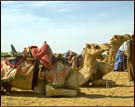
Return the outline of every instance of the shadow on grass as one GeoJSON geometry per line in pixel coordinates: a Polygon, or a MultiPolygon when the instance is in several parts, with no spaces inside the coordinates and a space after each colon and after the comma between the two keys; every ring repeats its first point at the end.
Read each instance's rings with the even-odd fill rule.
{"type": "MultiPolygon", "coordinates": [[[[97,86],[87,85],[89,86],[84,86],[81,88],[94,88],[105,89],[107,87],[105,86],[97,86]]],[[[114,86],[109,86],[108,89],[110,88],[123,87],[132,87],[134,86],[121,85],[117,84],[114,86]]]]}
{"type": "Polygon", "coordinates": [[[106,98],[132,98],[135,96],[112,96],[110,95],[106,96],[108,95],[98,94],[88,94],[81,92],[77,95],[79,96],[73,97],[69,97],[59,96],[55,97],[57,96],[49,97],[48,97],[42,94],[38,94],[31,91],[13,91],[13,92],[9,94],[1,95],[2,96],[7,96],[22,97],[31,97],[46,98],[80,98],[80,97],[93,99],[106,98]]]}
{"type": "Polygon", "coordinates": [[[112,96],[110,95],[106,96],[108,95],[98,94],[89,94],[83,93],[81,92],[78,97],[91,98],[92,99],[105,98],[134,98],[134,96],[112,96]]]}

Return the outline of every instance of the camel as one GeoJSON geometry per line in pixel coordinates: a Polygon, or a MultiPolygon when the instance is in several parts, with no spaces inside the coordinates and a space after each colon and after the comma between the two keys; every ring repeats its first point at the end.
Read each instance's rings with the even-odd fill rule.
{"type": "Polygon", "coordinates": [[[120,46],[126,41],[131,39],[131,36],[128,34],[124,34],[126,35],[114,35],[111,39],[109,45],[110,43],[110,47],[108,55],[108,56],[102,61],[110,64],[114,64],[115,59],[116,55],[117,52],[120,46]]]}
{"type": "MultiPolygon", "coordinates": [[[[50,97],[53,96],[66,96],[70,97],[77,96],[80,91],[80,86],[85,83],[90,79],[92,74],[95,72],[96,72],[97,67],[96,69],[95,65],[97,56],[101,54],[101,53],[105,51],[104,49],[99,49],[101,48],[97,46],[99,45],[93,44],[87,44],[85,48],[84,49],[84,56],[83,63],[82,67],[79,70],[75,71],[70,69],[70,72],[66,79],[63,87],[61,87],[57,88],[52,85],[44,83],[46,82],[38,78],[38,84],[35,88],[34,86],[34,91],[41,94],[45,94],[50,97]]],[[[30,64],[31,70],[32,71],[33,71],[33,67],[34,65],[33,61],[25,59],[25,61],[17,68],[21,70],[18,72],[13,80],[8,82],[11,85],[17,88],[28,90],[31,90],[33,74],[33,72],[31,72],[26,76],[20,75],[19,72],[25,72],[23,70],[26,65],[30,64]]],[[[2,59],[1,64],[1,73],[4,72],[5,72],[10,69],[10,67],[6,65],[4,61],[2,59]]],[[[62,65],[62,63],[60,62],[56,62],[59,63],[62,65]]]]}
{"type": "MultiPolygon", "coordinates": [[[[131,38],[132,37],[128,34],[124,34],[126,35],[114,35],[111,39],[109,45],[110,45],[110,49],[108,51],[108,56],[105,57],[105,59],[101,61],[97,60],[97,73],[92,75],[92,79],[91,79],[84,85],[88,85],[90,81],[91,83],[92,81],[93,86],[105,86],[106,84],[106,80],[103,79],[103,75],[104,76],[113,70],[114,63],[116,54],[119,48],[123,43],[131,38]]],[[[110,80],[110,85],[116,85],[115,82],[111,81],[110,80]]]]}

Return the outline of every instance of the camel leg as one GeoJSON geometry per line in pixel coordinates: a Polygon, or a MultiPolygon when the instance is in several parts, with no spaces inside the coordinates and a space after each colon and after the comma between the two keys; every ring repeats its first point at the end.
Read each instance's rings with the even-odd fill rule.
{"type": "Polygon", "coordinates": [[[12,85],[11,85],[8,83],[1,83],[1,94],[10,94],[12,91],[12,85]]]}
{"type": "Polygon", "coordinates": [[[1,93],[0,91],[1,95],[4,94],[5,94],[4,91],[4,87],[2,85],[1,83],[1,93]]]}
{"type": "Polygon", "coordinates": [[[12,85],[11,85],[8,83],[3,83],[2,85],[3,89],[2,87],[3,91],[5,88],[6,92],[9,92],[9,94],[12,90],[12,85]]]}
{"type": "Polygon", "coordinates": [[[99,79],[97,80],[92,82],[92,85],[95,86],[104,86],[108,87],[111,86],[115,86],[116,84],[114,81],[110,80],[99,79]]]}
{"type": "Polygon", "coordinates": [[[34,92],[40,94],[45,94],[45,81],[38,79],[38,85],[34,87],[34,92]]]}
{"type": "Polygon", "coordinates": [[[53,96],[61,96],[72,97],[77,96],[77,91],[76,90],[64,89],[58,89],[54,88],[50,85],[46,85],[46,96],[50,97],[53,96]]]}

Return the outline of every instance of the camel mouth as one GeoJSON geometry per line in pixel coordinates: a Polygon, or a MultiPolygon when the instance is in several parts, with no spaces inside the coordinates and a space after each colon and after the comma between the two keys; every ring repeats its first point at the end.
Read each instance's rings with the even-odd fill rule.
{"type": "Polygon", "coordinates": [[[105,49],[101,49],[99,54],[101,54],[105,52],[106,50],[105,49]]]}

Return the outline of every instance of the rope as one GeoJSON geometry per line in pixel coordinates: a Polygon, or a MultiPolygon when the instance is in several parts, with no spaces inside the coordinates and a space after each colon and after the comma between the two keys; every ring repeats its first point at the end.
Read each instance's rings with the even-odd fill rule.
{"type": "MultiPolygon", "coordinates": [[[[109,88],[109,82],[110,81],[106,80],[106,88],[109,88]]],[[[120,72],[119,72],[115,80],[115,83],[117,81],[119,76],[120,76],[120,72]]],[[[113,91],[111,90],[112,95],[113,95],[115,91],[113,91]]],[[[105,90],[105,94],[106,92],[108,90],[105,90]]]]}
{"type": "MultiPolygon", "coordinates": [[[[118,79],[119,75],[120,77],[120,72],[119,72],[115,80],[113,81],[116,83],[118,79]]],[[[109,80],[106,80],[106,88],[109,88],[109,80]]]]}
{"type": "MultiPolygon", "coordinates": [[[[125,52],[124,48],[125,48],[127,44],[126,42],[124,47],[124,42],[122,45],[122,49],[121,47],[123,53],[124,50],[125,52]]],[[[109,88],[109,82],[110,81],[106,80],[106,88],[109,88]]],[[[119,72],[115,80],[113,81],[116,82],[117,81],[120,75],[120,72],[119,72]]],[[[124,60],[124,55],[124,53],[122,56],[124,60]]],[[[124,67],[124,61],[122,63],[124,67]]],[[[125,70],[125,67],[124,68],[125,70]]]]}
{"type": "Polygon", "coordinates": [[[115,80],[114,79],[115,83],[117,81],[119,76],[120,76],[120,72],[119,72],[115,80]]]}

